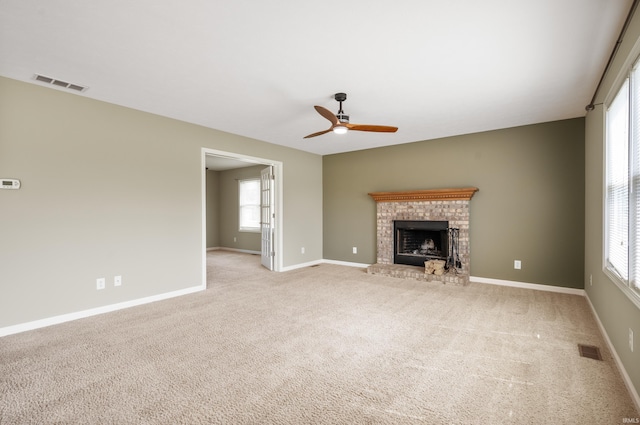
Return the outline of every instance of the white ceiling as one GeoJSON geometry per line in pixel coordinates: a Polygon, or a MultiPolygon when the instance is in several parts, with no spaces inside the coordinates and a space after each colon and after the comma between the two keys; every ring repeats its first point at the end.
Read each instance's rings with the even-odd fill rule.
{"type": "Polygon", "coordinates": [[[0,75],[36,84],[34,72],[90,87],[80,95],[314,153],[329,154],[569,118],[584,116],[633,0],[343,0],[304,1],[300,0],[163,0],[0,0],[0,75]],[[347,92],[348,98],[343,107],[353,123],[399,126],[397,134],[352,131],[342,136],[331,133],[305,140],[305,135],[328,128],[330,124],[312,108],[317,104],[337,112],[335,92],[347,92]]]}
{"type": "Polygon", "coordinates": [[[231,158],[226,157],[217,155],[211,155],[207,154],[205,157],[205,166],[208,170],[217,171],[222,171],[259,165],[261,163],[250,162],[246,160],[231,158]]]}

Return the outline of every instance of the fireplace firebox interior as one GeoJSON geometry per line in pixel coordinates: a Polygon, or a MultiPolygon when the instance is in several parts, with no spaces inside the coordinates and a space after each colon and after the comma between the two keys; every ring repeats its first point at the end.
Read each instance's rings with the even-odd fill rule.
{"type": "Polygon", "coordinates": [[[425,261],[434,259],[445,260],[448,264],[450,247],[448,221],[418,221],[394,220],[394,263],[399,264],[423,266],[425,261]]]}

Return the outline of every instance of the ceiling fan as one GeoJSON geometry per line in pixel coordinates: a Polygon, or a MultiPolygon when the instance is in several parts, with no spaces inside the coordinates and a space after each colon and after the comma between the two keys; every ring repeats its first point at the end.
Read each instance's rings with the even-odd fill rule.
{"type": "Polygon", "coordinates": [[[345,114],[342,109],[342,102],[346,100],[347,96],[345,93],[336,93],[334,96],[335,100],[339,102],[339,112],[335,115],[327,109],[321,106],[314,106],[317,112],[332,123],[331,127],[326,130],[310,134],[303,138],[309,138],[318,136],[332,131],[337,134],[343,134],[350,130],[377,132],[396,132],[399,128],[391,126],[372,125],[362,124],[353,124],[349,123],[349,116],[345,114]]]}

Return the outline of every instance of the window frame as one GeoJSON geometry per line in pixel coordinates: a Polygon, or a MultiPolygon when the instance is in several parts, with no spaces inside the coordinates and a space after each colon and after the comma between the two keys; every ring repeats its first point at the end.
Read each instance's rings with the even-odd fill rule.
{"type": "Polygon", "coordinates": [[[603,273],[640,309],[640,287],[636,287],[636,282],[640,281],[640,270],[636,266],[636,262],[640,262],[640,233],[638,229],[640,214],[636,207],[638,194],[640,190],[640,164],[637,157],[640,146],[640,59],[636,58],[626,70],[609,99],[605,102],[604,115],[604,142],[603,147],[604,161],[603,212],[603,273]],[[626,182],[624,186],[626,190],[626,209],[627,213],[626,230],[627,253],[626,264],[627,270],[621,273],[613,266],[609,260],[611,234],[610,225],[609,201],[612,193],[610,177],[613,161],[610,151],[613,142],[610,142],[611,130],[611,119],[609,114],[614,103],[622,95],[626,96],[626,153],[626,182]]]}
{"type": "Polygon", "coordinates": [[[259,233],[261,230],[261,223],[260,225],[261,215],[260,183],[261,185],[260,178],[247,178],[238,180],[238,232],[259,233]],[[255,198],[256,203],[243,203],[243,183],[257,182],[258,188],[255,198]],[[257,220],[257,226],[243,226],[243,209],[254,207],[257,220]]]}

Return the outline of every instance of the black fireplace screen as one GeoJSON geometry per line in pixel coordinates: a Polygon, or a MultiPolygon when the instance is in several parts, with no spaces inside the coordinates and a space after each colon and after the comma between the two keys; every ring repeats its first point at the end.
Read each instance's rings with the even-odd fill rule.
{"type": "Polygon", "coordinates": [[[401,264],[423,266],[425,261],[435,259],[445,260],[447,263],[447,269],[449,265],[457,266],[458,261],[455,257],[456,253],[454,249],[457,245],[457,241],[458,229],[450,229],[448,221],[408,221],[396,220],[394,223],[394,264],[401,264]]]}

